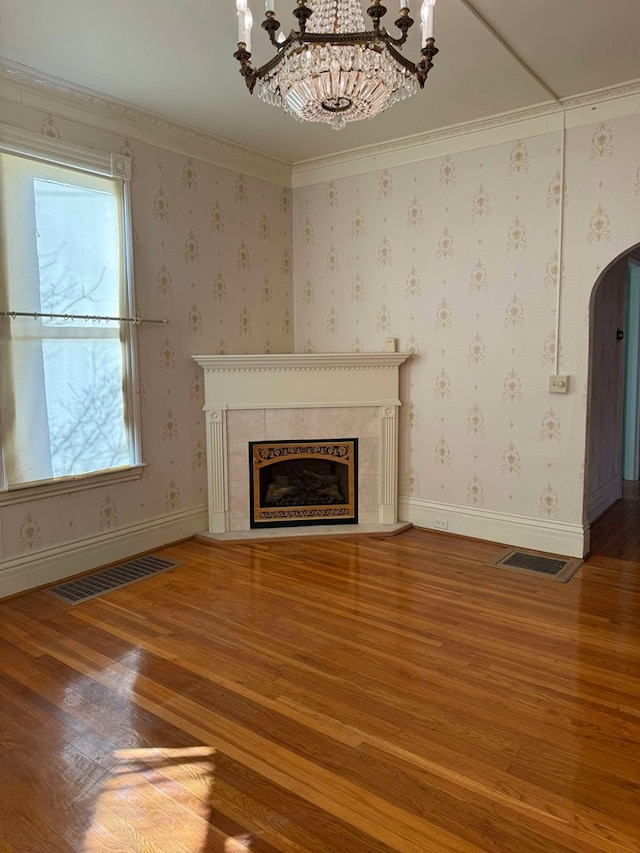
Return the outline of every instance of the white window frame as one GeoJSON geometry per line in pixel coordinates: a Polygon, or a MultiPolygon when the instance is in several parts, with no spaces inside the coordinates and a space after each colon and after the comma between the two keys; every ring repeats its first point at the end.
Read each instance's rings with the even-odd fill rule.
{"type": "MultiPolygon", "coordinates": [[[[123,304],[124,316],[135,317],[135,308],[133,265],[133,239],[130,189],[132,166],[130,158],[119,153],[109,153],[68,143],[64,141],[0,123],[0,151],[38,160],[44,162],[115,179],[121,184],[125,290],[123,304]]],[[[54,480],[8,486],[4,476],[2,425],[0,417],[0,506],[84,490],[140,478],[144,467],[142,461],[136,323],[124,321],[123,326],[128,439],[132,464],[113,470],[58,478],[54,480]]],[[[12,322],[9,318],[0,317],[0,323],[12,322]]],[[[5,310],[12,310],[12,305],[5,310]]]]}

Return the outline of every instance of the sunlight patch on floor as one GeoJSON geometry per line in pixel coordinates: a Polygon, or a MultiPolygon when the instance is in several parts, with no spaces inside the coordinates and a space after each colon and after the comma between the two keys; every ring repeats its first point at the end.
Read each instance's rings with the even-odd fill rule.
{"type": "Polygon", "coordinates": [[[211,848],[212,832],[221,846],[224,842],[225,853],[243,853],[250,849],[250,836],[240,836],[235,839],[220,835],[209,825],[210,797],[215,780],[215,749],[204,746],[182,748],[121,749],[114,753],[116,762],[109,777],[102,785],[91,827],[86,833],[83,853],[109,853],[126,849],[130,853],[157,851],[164,853],[198,853],[211,848]]]}

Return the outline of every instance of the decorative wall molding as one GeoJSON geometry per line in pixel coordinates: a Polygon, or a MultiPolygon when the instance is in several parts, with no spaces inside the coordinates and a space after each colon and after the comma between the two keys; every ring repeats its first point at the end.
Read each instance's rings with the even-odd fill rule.
{"type": "Polygon", "coordinates": [[[467,122],[416,135],[294,164],[292,175],[292,186],[298,188],[382,170],[430,159],[446,156],[561,130],[562,122],[562,110],[554,102],[526,110],[520,110],[494,116],[474,122],[467,122]]]}
{"type": "Polygon", "coordinates": [[[92,125],[102,130],[148,144],[158,146],[283,186],[291,187],[291,164],[201,130],[179,124],[165,117],[148,112],[132,104],[111,98],[90,89],[78,86],[5,59],[0,59],[0,98],[18,103],[22,106],[45,111],[66,119],[92,125]]]}
{"type": "Polygon", "coordinates": [[[25,107],[52,112],[61,117],[86,124],[92,115],[92,126],[145,143],[159,146],[287,187],[300,187],[498,144],[561,130],[564,111],[568,129],[640,112],[640,79],[563,99],[560,105],[552,101],[395,140],[391,142],[359,148],[329,156],[292,164],[195,128],[189,127],[86,88],[78,86],[5,59],[0,59],[0,97],[25,107]]]}
{"type": "MultiPolygon", "coordinates": [[[[316,402],[293,400],[291,399],[287,402],[261,402],[261,409],[267,410],[282,409],[286,410],[293,408],[303,410],[303,409],[326,408],[336,408],[344,406],[344,400],[332,397],[321,403],[316,402]]],[[[402,404],[399,398],[386,400],[381,401],[377,396],[370,399],[363,399],[351,403],[352,408],[357,408],[378,407],[382,405],[393,406],[401,406],[402,404]]],[[[255,404],[250,404],[233,402],[226,405],[225,409],[238,411],[255,409],[255,404]]],[[[206,404],[202,409],[206,412],[211,411],[206,404]]]]}
{"type": "Polygon", "coordinates": [[[195,355],[191,357],[204,369],[205,393],[205,410],[245,408],[294,408],[339,406],[383,405],[400,406],[398,395],[398,372],[400,367],[410,356],[406,353],[373,353],[295,353],[228,355],[195,355]]]}
{"type": "Polygon", "coordinates": [[[0,598],[16,594],[26,590],[48,585],[72,576],[125,559],[155,548],[190,537],[207,526],[207,506],[199,506],[194,508],[161,516],[131,525],[124,526],[95,536],[25,554],[18,557],[0,561],[0,598]]]}
{"type": "Polygon", "coordinates": [[[546,102],[530,108],[502,113],[472,122],[466,122],[380,144],[360,148],[330,156],[296,163],[293,167],[292,184],[294,188],[302,187],[454,154],[550,133],[562,131],[564,113],[568,129],[598,122],[640,113],[640,79],[618,86],[606,88],[562,100],[561,104],[546,102]]]}
{"type": "Polygon", "coordinates": [[[588,525],[573,524],[546,519],[539,519],[483,510],[475,507],[466,507],[401,496],[399,500],[399,519],[427,529],[434,529],[436,519],[446,521],[449,533],[567,556],[582,557],[589,551],[589,538],[588,525]]]}
{"type": "Polygon", "coordinates": [[[208,372],[253,372],[328,370],[381,369],[395,370],[410,357],[408,353],[366,352],[368,353],[295,353],[224,355],[197,355],[191,356],[208,372]]]}
{"type": "Polygon", "coordinates": [[[130,158],[121,154],[112,152],[102,152],[95,149],[72,144],[63,140],[0,123],[0,150],[28,156],[37,156],[49,162],[71,166],[77,169],[85,169],[94,174],[99,174],[124,180],[130,180],[132,176],[132,167],[130,158]]]}

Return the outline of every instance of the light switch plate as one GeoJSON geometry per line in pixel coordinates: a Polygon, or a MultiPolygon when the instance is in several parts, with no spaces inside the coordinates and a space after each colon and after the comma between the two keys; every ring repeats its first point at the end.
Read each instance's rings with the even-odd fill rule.
{"type": "Polygon", "coordinates": [[[549,378],[549,392],[554,393],[566,394],[568,390],[568,381],[569,377],[566,375],[551,375],[549,378]]]}

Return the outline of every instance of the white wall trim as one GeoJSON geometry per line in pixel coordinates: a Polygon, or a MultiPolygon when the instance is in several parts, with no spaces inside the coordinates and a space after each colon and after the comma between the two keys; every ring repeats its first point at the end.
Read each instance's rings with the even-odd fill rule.
{"type": "MultiPolygon", "coordinates": [[[[337,398],[334,400],[329,400],[321,402],[301,402],[294,399],[288,402],[261,402],[260,409],[268,410],[275,409],[305,409],[338,408],[345,406],[345,401],[337,398]]],[[[401,406],[402,402],[398,399],[389,399],[381,400],[378,398],[374,398],[367,400],[361,400],[348,403],[351,408],[378,408],[382,406],[401,406]]],[[[230,403],[225,405],[224,409],[239,411],[256,409],[256,404],[248,404],[230,403]]],[[[221,408],[217,406],[211,407],[205,405],[202,410],[207,412],[211,408],[216,409],[221,408]]]]}
{"type": "Polygon", "coordinates": [[[292,186],[298,188],[382,170],[477,149],[561,130],[562,109],[553,102],[525,111],[520,110],[492,117],[475,122],[467,122],[416,135],[294,164],[292,175],[292,186]]]}
{"type": "Polygon", "coordinates": [[[495,115],[477,121],[462,123],[376,145],[367,146],[325,157],[299,162],[293,165],[292,186],[297,188],[468,151],[561,131],[563,112],[566,112],[566,127],[573,128],[640,113],[640,80],[562,100],[560,105],[554,102],[546,102],[533,107],[495,115]]]}
{"type": "Polygon", "coordinates": [[[0,598],[45,585],[76,575],[191,536],[207,528],[207,507],[205,505],[182,511],[160,516],[93,536],[0,561],[0,598]]]}
{"type": "Polygon", "coordinates": [[[291,187],[291,164],[199,129],[181,125],[166,117],[148,112],[132,104],[114,99],[87,88],[81,87],[5,59],[0,59],[0,101],[5,100],[125,137],[131,140],[160,147],[282,186],[291,187]]]}
{"type": "Polygon", "coordinates": [[[620,475],[615,475],[589,495],[587,497],[587,519],[591,525],[622,496],[622,480],[620,475]]]}
{"type": "Polygon", "coordinates": [[[434,530],[436,520],[447,522],[449,533],[566,556],[583,557],[588,551],[588,531],[585,525],[560,522],[549,519],[540,519],[442,503],[404,496],[399,496],[399,520],[412,522],[415,526],[434,530]]]}
{"type": "Polygon", "coordinates": [[[0,59],[0,98],[9,101],[147,144],[158,146],[283,186],[301,187],[508,142],[562,130],[562,112],[567,112],[567,127],[571,128],[640,113],[640,79],[563,99],[560,105],[552,101],[383,143],[345,151],[329,156],[292,164],[199,129],[181,125],[173,120],[5,59],[0,59]]]}
{"type": "Polygon", "coordinates": [[[289,371],[379,369],[395,370],[410,357],[409,353],[368,352],[350,353],[283,353],[263,354],[197,355],[192,356],[205,371],[226,372],[258,372],[289,371]]]}

